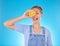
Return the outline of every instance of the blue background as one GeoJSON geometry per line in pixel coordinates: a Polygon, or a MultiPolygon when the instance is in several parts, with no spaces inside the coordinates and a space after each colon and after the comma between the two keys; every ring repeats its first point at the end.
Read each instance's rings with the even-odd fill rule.
{"type": "MultiPolygon", "coordinates": [[[[49,29],[51,33],[53,44],[55,46],[60,46],[60,0],[0,0],[0,46],[24,46],[24,42],[22,41],[24,41],[24,37],[21,33],[14,31],[11,30],[7,28],[3,25],[4,22],[10,19],[15,18],[19,16],[23,15],[24,12],[29,9],[33,6],[37,5],[42,7],[43,8],[43,12],[41,22],[40,21],[41,25],[42,26],[43,26],[49,29]]],[[[32,21],[31,20],[27,18],[27,19],[22,20],[16,23],[17,24],[24,24],[31,25],[32,23],[32,21]],[[24,21],[25,21],[25,22],[24,23],[24,21]]]]}

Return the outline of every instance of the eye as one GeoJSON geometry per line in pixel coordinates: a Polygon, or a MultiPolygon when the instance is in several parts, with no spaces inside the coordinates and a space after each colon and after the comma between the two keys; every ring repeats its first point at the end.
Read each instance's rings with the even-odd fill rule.
{"type": "Polygon", "coordinates": [[[40,13],[35,13],[38,14],[40,13]]]}

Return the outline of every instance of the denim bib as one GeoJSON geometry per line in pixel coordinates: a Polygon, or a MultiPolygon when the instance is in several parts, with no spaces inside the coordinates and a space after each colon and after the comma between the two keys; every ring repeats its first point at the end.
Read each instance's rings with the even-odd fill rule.
{"type": "Polygon", "coordinates": [[[43,28],[43,35],[39,34],[34,34],[32,33],[32,29],[30,25],[30,31],[28,43],[28,46],[45,46],[45,32],[43,28]]]}

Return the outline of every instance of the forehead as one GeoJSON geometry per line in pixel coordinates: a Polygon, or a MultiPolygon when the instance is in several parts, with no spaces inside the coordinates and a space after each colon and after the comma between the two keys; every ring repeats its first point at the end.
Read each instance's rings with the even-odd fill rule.
{"type": "Polygon", "coordinates": [[[33,8],[32,10],[34,10],[35,12],[39,12],[41,11],[37,8],[33,8]]]}

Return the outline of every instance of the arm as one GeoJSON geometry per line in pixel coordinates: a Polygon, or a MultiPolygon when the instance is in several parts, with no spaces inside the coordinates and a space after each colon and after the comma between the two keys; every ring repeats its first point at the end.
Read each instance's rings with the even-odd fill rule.
{"type": "Polygon", "coordinates": [[[11,29],[14,30],[14,26],[15,22],[16,22],[23,19],[28,17],[28,12],[25,12],[24,15],[16,18],[14,18],[5,22],[4,23],[4,24],[6,27],[11,29]]]}

